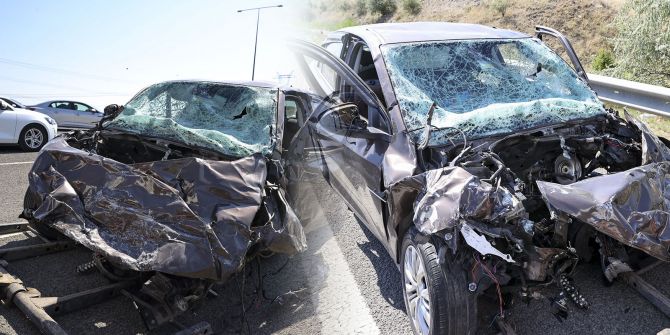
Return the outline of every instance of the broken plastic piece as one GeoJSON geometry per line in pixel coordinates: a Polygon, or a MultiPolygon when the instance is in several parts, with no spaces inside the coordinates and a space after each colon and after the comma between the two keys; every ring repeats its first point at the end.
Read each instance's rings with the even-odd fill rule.
{"type": "Polygon", "coordinates": [[[501,258],[506,261],[510,263],[516,263],[513,259],[509,254],[505,254],[500,251],[491,245],[486,238],[482,235],[480,235],[471,228],[467,223],[463,223],[460,230],[467,244],[477,251],[483,255],[493,255],[501,258]]]}

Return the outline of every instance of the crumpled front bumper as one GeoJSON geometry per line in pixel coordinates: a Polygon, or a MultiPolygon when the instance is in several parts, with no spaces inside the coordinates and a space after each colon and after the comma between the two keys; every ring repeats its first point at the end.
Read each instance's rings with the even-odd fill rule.
{"type": "Polygon", "coordinates": [[[135,164],[126,164],[68,146],[65,137],[58,137],[45,146],[36,160],[29,174],[30,185],[27,192],[24,216],[36,224],[48,225],[91,250],[101,254],[119,266],[138,271],[154,271],[186,277],[219,280],[223,280],[240,269],[249,250],[253,245],[271,251],[293,253],[306,249],[305,236],[298,218],[285,200],[284,191],[277,187],[267,187],[265,158],[259,154],[228,162],[186,158],[135,164]],[[268,215],[258,215],[266,210],[268,215]]]}
{"type": "Polygon", "coordinates": [[[659,162],[638,167],[622,172],[587,179],[568,185],[563,185],[539,181],[537,183],[545,201],[554,213],[568,215],[592,226],[597,230],[629,246],[637,248],[661,260],[670,261],[670,184],[670,162],[659,162]]]}

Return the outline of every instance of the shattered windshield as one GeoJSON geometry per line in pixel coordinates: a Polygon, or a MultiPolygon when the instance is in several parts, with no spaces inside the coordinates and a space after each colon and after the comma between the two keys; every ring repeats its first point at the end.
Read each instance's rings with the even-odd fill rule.
{"type": "MultiPolygon", "coordinates": [[[[533,38],[520,39],[467,40],[386,45],[381,48],[406,125],[408,130],[421,129],[426,125],[428,112],[433,102],[437,104],[431,124],[437,127],[450,127],[442,131],[432,131],[430,145],[446,145],[454,135],[453,127],[463,131],[468,138],[477,138],[514,132],[525,129],[593,116],[604,113],[604,109],[588,86],[550,49],[533,38]]],[[[412,131],[412,138],[419,143],[424,135],[422,131],[412,131]]]]}
{"type": "Polygon", "coordinates": [[[113,128],[147,136],[156,137],[214,150],[229,156],[242,157],[258,152],[268,155],[272,150],[271,130],[275,122],[277,91],[273,89],[208,82],[167,82],[150,86],[128,102],[120,115],[105,125],[106,128],[113,128]]]}

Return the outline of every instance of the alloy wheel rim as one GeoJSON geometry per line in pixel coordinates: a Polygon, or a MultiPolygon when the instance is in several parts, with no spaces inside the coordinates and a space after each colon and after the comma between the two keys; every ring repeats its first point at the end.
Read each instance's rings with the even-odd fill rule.
{"type": "Polygon", "coordinates": [[[430,314],[431,308],[429,291],[425,268],[422,258],[417,249],[411,245],[405,250],[404,267],[405,290],[404,291],[408,305],[408,313],[412,321],[417,332],[423,335],[428,335],[430,331],[430,314]]]}
{"type": "Polygon", "coordinates": [[[29,148],[34,149],[39,148],[43,142],[43,135],[41,131],[35,128],[31,128],[25,133],[24,140],[25,143],[29,148]]]}

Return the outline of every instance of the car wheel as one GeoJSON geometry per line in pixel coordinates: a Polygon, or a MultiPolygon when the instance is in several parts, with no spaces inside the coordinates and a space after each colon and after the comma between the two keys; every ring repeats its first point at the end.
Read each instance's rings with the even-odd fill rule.
{"type": "Polygon", "coordinates": [[[41,125],[30,124],[23,129],[20,134],[18,143],[22,150],[27,151],[38,151],[47,143],[48,139],[48,135],[45,129],[41,125]]]}
{"type": "Polygon", "coordinates": [[[468,291],[467,275],[465,270],[458,264],[454,263],[448,254],[445,258],[445,264],[440,265],[437,250],[430,237],[422,234],[412,226],[403,239],[401,258],[401,266],[403,282],[403,294],[407,313],[411,321],[411,325],[415,334],[420,335],[444,334],[451,335],[474,334],[476,330],[476,296],[468,291]]]}

